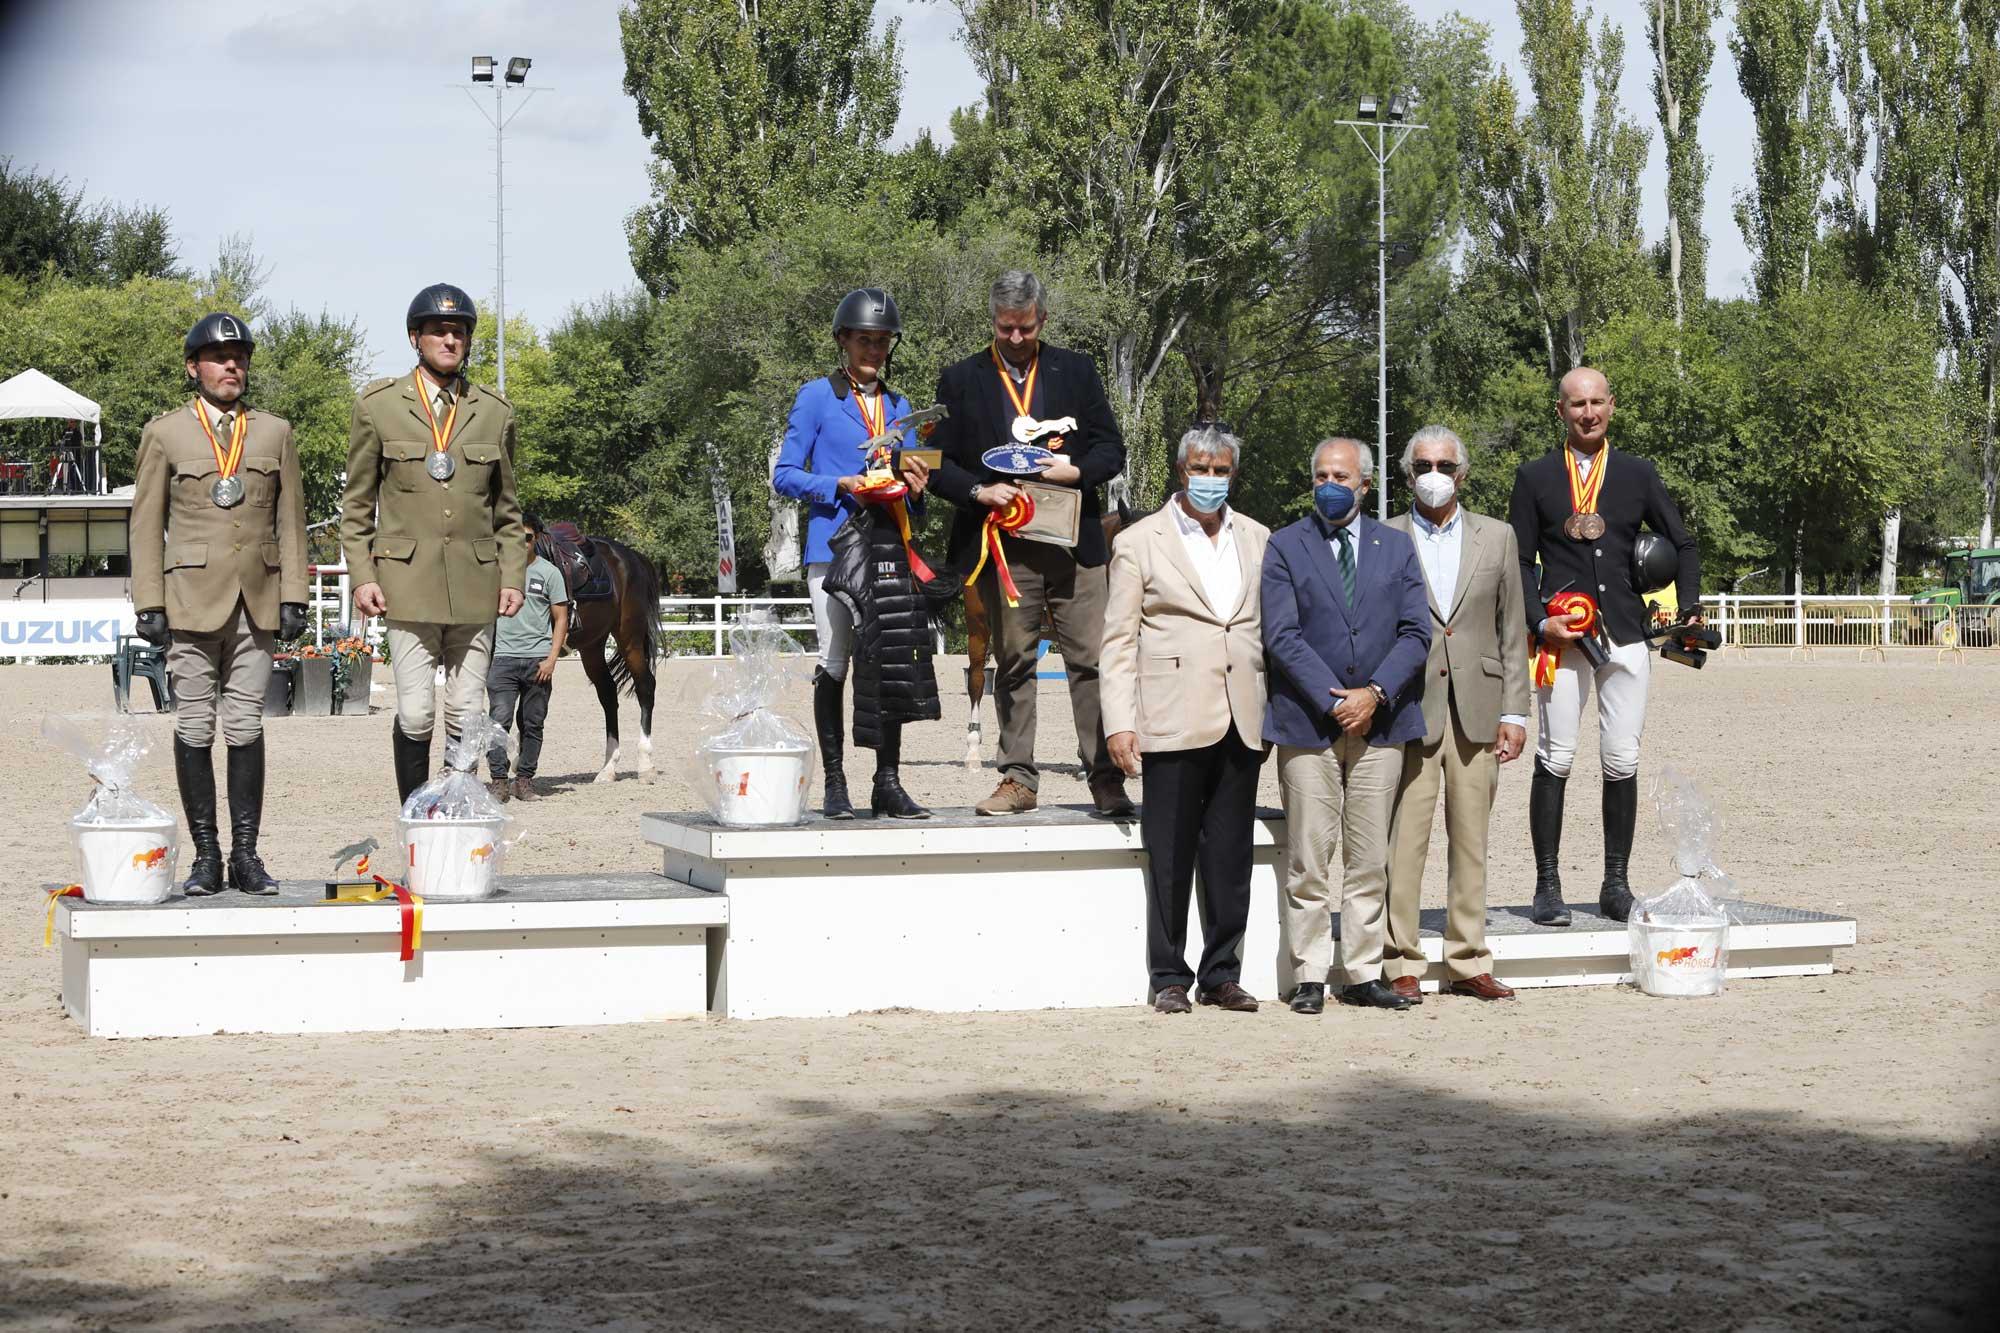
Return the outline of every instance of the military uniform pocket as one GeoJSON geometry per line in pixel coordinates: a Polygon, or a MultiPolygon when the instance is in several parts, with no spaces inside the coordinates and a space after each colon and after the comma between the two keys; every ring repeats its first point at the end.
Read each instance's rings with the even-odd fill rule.
{"type": "Polygon", "coordinates": [[[260,550],[264,564],[268,569],[275,570],[280,569],[282,564],[279,545],[275,542],[265,542],[260,545],[260,550]]]}
{"type": "Polygon", "coordinates": [[[501,457],[501,449],[498,444],[487,442],[469,442],[461,446],[465,471],[463,482],[465,489],[477,493],[485,491],[488,487],[501,457]]]}
{"type": "Polygon", "coordinates": [[[374,538],[370,544],[370,554],[376,560],[396,560],[407,561],[413,558],[417,545],[416,539],[407,537],[386,536],[374,538]]]}
{"type": "Polygon", "coordinates": [[[498,543],[496,538],[479,538],[473,540],[471,545],[475,557],[479,562],[488,564],[497,563],[498,555],[498,543]]]}
{"type": "Polygon", "coordinates": [[[433,446],[428,442],[384,440],[381,447],[383,475],[393,489],[409,492],[417,491],[427,485],[435,485],[425,471],[426,463],[433,446]]]}
{"type": "Polygon", "coordinates": [[[246,502],[252,506],[268,508],[275,504],[280,482],[280,460],[274,457],[246,456],[241,463],[240,473],[245,485],[246,502]]]}
{"type": "Polygon", "coordinates": [[[165,549],[163,567],[167,570],[202,568],[207,564],[207,543],[203,542],[170,543],[165,549]]]}

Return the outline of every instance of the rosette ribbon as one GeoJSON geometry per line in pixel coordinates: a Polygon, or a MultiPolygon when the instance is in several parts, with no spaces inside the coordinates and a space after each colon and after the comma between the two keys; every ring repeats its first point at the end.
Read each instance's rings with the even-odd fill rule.
{"type": "Polygon", "coordinates": [[[936,576],[915,549],[905,499],[908,493],[907,485],[889,473],[865,482],[854,494],[862,502],[885,507],[896,523],[913,575],[921,582],[930,583],[936,576]]]}
{"type": "Polygon", "coordinates": [[[1023,491],[1004,506],[989,510],[984,521],[978,560],[964,584],[970,588],[984,568],[990,556],[995,566],[1003,594],[1009,607],[1018,607],[1020,600],[1019,590],[1012,578],[1002,545],[1001,533],[1019,530],[1033,519],[1035,508],[1031,497],[1023,491]]]}
{"type": "MultiPolygon", "coordinates": [[[[1573,630],[1586,635],[1595,632],[1598,622],[1598,607],[1593,597],[1580,591],[1565,591],[1557,594],[1546,603],[1546,611],[1549,618],[1564,618],[1583,612],[1583,620],[1570,626],[1573,630]]],[[[1531,673],[1533,686],[1538,689],[1553,685],[1561,651],[1554,651],[1543,642],[1534,653],[1531,673]]]]}
{"type": "Polygon", "coordinates": [[[80,885],[73,884],[47,892],[47,907],[43,947],[51,947],[53,939],[53,920],[58,900],[65,897],[83,897],[83,890],[80,885]]]}

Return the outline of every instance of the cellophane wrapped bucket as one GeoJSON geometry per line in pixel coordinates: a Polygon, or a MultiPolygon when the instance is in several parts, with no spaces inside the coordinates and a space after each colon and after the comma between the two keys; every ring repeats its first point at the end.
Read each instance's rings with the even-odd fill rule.
{"type": "Polygon", "coordinates": [[[497,889],[506,851],[519,836],[508,836],[513,821],[477,774],[477,765],[493,746],[509,747],[508,734],[483,713],[476,716],[461,735],[446,748],[444,771],[412,792],[399,813],[399,831],[404,855],[403,882],[411,892],[425,898],[468,900],[488,897],[497,889]]]}
{"type": "Polygon", "coordinates": [[[712,689],[702,705],[706,718],[689,777],[719,823],[734,826],[794,825],[801,820],[817,754],[809,731],[775,710],[786,679],[802,658],[800,644],[775,626],[733,628],[729,635],[731,656],[716,664],[712,689]]]}
{"type": "Polygon", "coordinates": [[[1721,992],[1727,970],[1729,916],[1716,897],[1736,898],[1735,884],[1714,863],[1711,852],[1722,822],[1695,783],[1669,767],[1662,770],[1654,795],[1661,828],[1674,847],[1674,863],[1679,876],[1663,893],[1637,902],[1628,921],[1628,943],[1634,982],[1647,994],[1669,997],[1709,996],[1721,992]]]}
{"type": "Polygon", "coordinates": [[[85,900],[94,903],[146,904],[163,901],[173,892],[178,856],[177,822],[169,813],[138,794],[132,785],[139,763],[151,747],[137,723],[122,717],[112,720],[102,741],[94,741],[78,720],[51,715],[43,719],[43,738],[82,760],[95,784],[92,796],[68,823],[85,900]]]}

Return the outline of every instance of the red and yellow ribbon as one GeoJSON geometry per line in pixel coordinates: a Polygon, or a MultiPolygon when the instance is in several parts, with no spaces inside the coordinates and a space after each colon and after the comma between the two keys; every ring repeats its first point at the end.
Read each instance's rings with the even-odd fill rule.
{"type": "Polygon", "coordinates": [[[1610,451],[1608,446],[1600,446],[1587,481],[1580,476],[1576,455],[1568,447],[1563,450],[1574,513],[1595,513],[1608,469],[1610,451]]]}
{"type": "Polygon", "coordinates": [[[53,939],[53,919],[58,901],[65,897],[83,897],[83,890],[80,885],[72,884],[59,889],[48,891],[43,948],[51,947],[53,939]]]}
{"type": "Polygon", "coordinates": [[[432,434],[435,452],[442,453],[447,452],[455,420],[459,400],[456,394],[441,429],[432,409],[430,392],[421,371],[413,371],[413,385],[416,395],[432,434]]]}
{"type": "Polygon", "coordinates": [[[371,876],[378,888],[349,897],[323,899],[321,906],[351,903],[374,904],[392,900],[399,906],[399,961],[410,962],[422,945],[423,898],[402,885],[377,874],[371,876]]]}
{"type": "MultiPolygon", "coordinates": [[[[1549,618],[1566,618],[1581,612],[1582,620],[1569,623],[1571,628],[1582,635],[1596,631],[1598,617],[1598,607],[1591,595],[1578,591],[1565,591],[1557,594],[1547,602],[1546,611],[1549,618]]],[[[1553,651],[1544,641],[1537,648],[1532,661],[1531,674],[1534,687],[1542,688],[1553,685],[1561,651],[1553,651]]]]}
{"type": "Polygon", "coordinates": [[[1001,533],[1018,531],[1034,518],[1034,502],[1028,494],[1020,492],[1007,505],[987,511],[981,538],[979,560],[965,582],[968,587],[974,583],[985,566],[990,555],[995,566],[1002,591],[1009,607],[1019,607],[1020,595],[1004,555],[1001,533]]]}
{"type": "Polygon", "coordinates": [[[234,476],[240,467],[247,430],[247,412],[239,407],[234,416],[229,444],[226,450],[214,432],[207,413],[200,400],[193,401],[192,409],[210,443],[220,476],[225,479],[234,476]]]}
{"type": "MultiPolygon", "coordinates": [[[[1030,407],[1033,402],[1035,387],[1039,370],[1039,351],[1030,366],[1022,386],[1017,390],[1014,380],[997,350],[997,345],[990,344],[989,348],[1003,389],[1020,417],[1031,417],[1030,407]]],[[[1063,447],[1064,441],[1060,435],[1041,440],[1044,447],[1057,451],[1063,447]]]]}
{"type": "Polygon", "coordinates": [[[912,530],[904,499],[908,491],[908,486],[893,475],[885,474],[865,481],[854,493],[859,501],[885,507],[895,520],[913,575],[921,582],[930,583],[936,576],[914,548],[912,530]]]}

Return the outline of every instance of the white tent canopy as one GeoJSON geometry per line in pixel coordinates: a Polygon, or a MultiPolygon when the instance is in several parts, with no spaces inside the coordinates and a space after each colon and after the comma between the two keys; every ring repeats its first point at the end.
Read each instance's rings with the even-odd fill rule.
{"type": "Polygon", "coordinates": [[[102,442],[99,405],[31,367],[0,384],[0,419],[51,417],[87,421],[98,425],[98,438],[102,442]]]}

